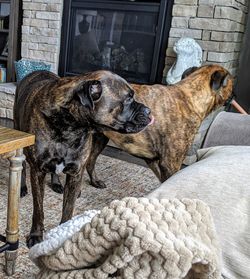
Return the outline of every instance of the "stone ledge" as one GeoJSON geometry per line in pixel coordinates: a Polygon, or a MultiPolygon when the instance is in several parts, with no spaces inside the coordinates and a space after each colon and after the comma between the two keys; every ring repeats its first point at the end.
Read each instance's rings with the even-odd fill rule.
{"type": "Polygon", "coordinates": [[[0,93],[5,93],[13,95],[15,95],[16,85],[16,83],[1,83],[0,86],[0,93]]]}
{"type": "Polygon", "coordinates": [[[0,117],[3,118],[13,119],[13,110],[15,95],[16,87],[16,83],[3,83],[1,84],[0,85],[0,117]]]}

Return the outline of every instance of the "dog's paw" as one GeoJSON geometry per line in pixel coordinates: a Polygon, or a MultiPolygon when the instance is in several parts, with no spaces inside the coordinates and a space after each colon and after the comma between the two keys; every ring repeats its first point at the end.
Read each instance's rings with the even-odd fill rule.
{"type": "Polygon", "coordinates": [[[63,194],[64,190],[64,188],[61,184],[57,183],[51,183],[53,184],[49,184],[49,187],[55,192],[61,194],[63,194]]]}
{"type": "Polygon", "coordinates": [[[20,196],[21,198],[26,196],[28,194],[28,190],[26,185],[23,187],[21,187],[20,196]]]}
{"type": "Polygon", "coordinates": [[[91,180],[90,185],[96,188],[98,188],[102,189],[106,188],[106,185],[103,181],[99,180],[95,180],[97,181],[92,181],[91,180]]]}
{"type": "Polygon", "coordinates": [[[35,233],[30,233],[30,234],[26,239],[26,243],[28,248],[30,248],[36,244],[40,243],[43,239],[43,236],[41,234],[35,233]]]}

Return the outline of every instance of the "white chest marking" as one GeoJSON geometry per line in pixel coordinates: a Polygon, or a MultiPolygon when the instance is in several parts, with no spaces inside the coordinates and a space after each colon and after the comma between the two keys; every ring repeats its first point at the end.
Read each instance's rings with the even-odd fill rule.
{"type": "Polygon", "coordinates": [[[66,166],[62,163],[58,164],[57,163],[55,173],[58,174],[60,174],[63,170],[65,167],[66,166]]]}

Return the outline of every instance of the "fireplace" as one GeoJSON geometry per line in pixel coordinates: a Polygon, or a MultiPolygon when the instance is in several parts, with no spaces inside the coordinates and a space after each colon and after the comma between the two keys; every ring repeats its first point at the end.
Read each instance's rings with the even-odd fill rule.
{"type": "Polygon", "coordinates": [[[165,64],[165,53],[167,45],[167,40],[170,27],[172,2],[171,0],[146,1],[112,0],[93,0],[89,1],[85,0],[68,0],[64,2],[64,9],[62,30],[61,47],[59,69],[59,74],[63,76],[73,75],[101,69],[105,69],[110,70],[122,76],[131,82],[144,83],[150,83],[161,82],[163,71],[165,64]]]}

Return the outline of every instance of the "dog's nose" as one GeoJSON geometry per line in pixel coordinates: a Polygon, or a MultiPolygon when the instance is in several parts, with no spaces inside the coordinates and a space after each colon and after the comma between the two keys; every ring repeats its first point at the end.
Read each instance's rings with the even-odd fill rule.
{"type": "Polygon", "coordinates": [[[148,107],[145,107],[143,110],[144,113],[148,115],[152,112],[151,111],[148,107]]]}

